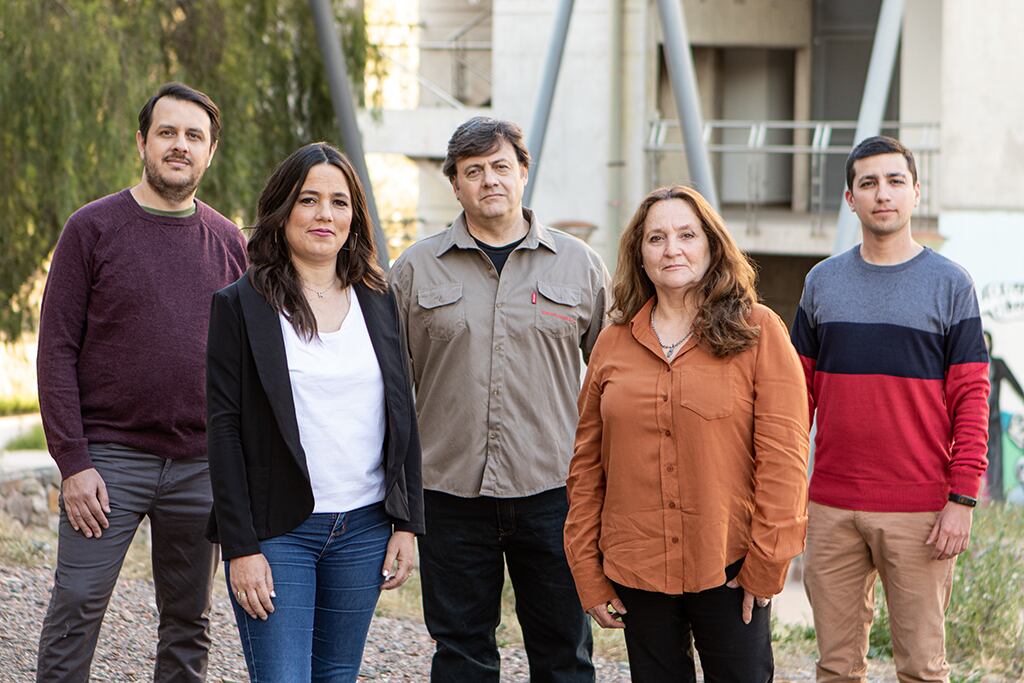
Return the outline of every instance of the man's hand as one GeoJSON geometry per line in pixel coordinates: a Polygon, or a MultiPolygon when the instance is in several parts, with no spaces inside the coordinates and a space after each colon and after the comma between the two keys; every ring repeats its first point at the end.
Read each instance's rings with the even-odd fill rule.
{"type": "Polygon", "coordinates": [[[399,587],[406,582],[414,566],[415,554],[415,536],[412,532],[402,531],[395,531],[391,536],[387,545],[386,557],[382,569],[382,574],[384,581],[381,586],[382,590],[391,590],[399,587]],[[393,566],[397,563],[397,569],[393,566]]]}
{"type": "Polygon", "coordinates": [[[272,598],[276,598],[270,565],[262,553],[229,559],[230,585],[236,600],[246,613],[253,619],[267,620],[269,614],[274,612],[272,598]]]}
{"type": "Polygon", "coordinates": [[[80,532],[87,538],[100,537],[103,530],[109,526],[105,513],[110,514],[109,502],[105,483],[96,469],[89,468],[68,477],[62,483],[62,494],[66,513],[70,523],[75,530],[80,532]]]}
{"type": "Polygon", "coordinates": [[[603,605],[594,606],[586,610],[589,615],[596,621],[601,628],[608,629],[621,629],[625,627],[621,617],[628,612],[622,603],[618,598],[614,598],[603,605]]]}
{"type": "MultiPolygon", "coordinates": [[[[765,607],[770,603],[771,597],[758,597],[743,589],[744,593],[741,616],[744,624],[749,624],[752,619],[752,611],[756,600],[757,607],[765,607]]],[[[732,589],[739,589],[740,585],[736,579],[732,579],[726,583],[726,586],[732,589]]]]}
{"type": "Polygon", "coordinates": [[[940,513],[925,544],[933,545],[932,560],[938,560],[950,559],[963,552],[968,547],[972,522],[973,507],[949,501],[940,513]]]}

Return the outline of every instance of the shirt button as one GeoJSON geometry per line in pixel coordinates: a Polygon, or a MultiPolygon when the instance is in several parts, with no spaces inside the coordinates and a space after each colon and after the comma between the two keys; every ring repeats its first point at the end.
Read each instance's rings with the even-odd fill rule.
{"type": "Polygon", "coordinates": [[[501,309],[503,304],[499,302],[500,303],[496,303],[495,308],[497,309],[501,309]]]}
{"type": "Polygon", "coordinates": [[[666,394],[661,397],[663,401],[667,401],[668,399],[668,395],[666,394]]]}
{"type": "Polygon", "coordinates": [[[670,437],[671,435],[671,430],[667,429],[664,430],[664,434],[666,437],[670,437]]]}
{"type": "Polygon", "coordinates": [[[496,396],[500,394],[500,388],[496,388],[498,387],[494,388],[492,393],[496,396]]]}
{"type": "Polygon", "coordinates": [[[670,501],[669,503],[669,507],[670,509],[674,509],[676,508],[676,504],[675,501],[670,501]]]}
{"type": "Polygon", "coordinates": [[[673,544],[678,544],[679,540],[679,538],[675,536],[673,536],[671,540],[673,544]]]}
{"type": "Polygon", "coordinates": [[[666,471],[671,472],[675,471],[673,470],[675,469],[673,464],[670,464],[666,465],[666,471]]]}
{"type": "Polygon", "coordinates": [[[502,350],[502,344],[498,343],[500,344],[496,344],[494,348],[496,352],[501,352],[502,350]]]}
{"type": "Polygon", "coordinates": [[[497,432],[491,432],[489,433],[489,437],[491,440],[495,440],[499,437],[498,436],[497,432]]]}

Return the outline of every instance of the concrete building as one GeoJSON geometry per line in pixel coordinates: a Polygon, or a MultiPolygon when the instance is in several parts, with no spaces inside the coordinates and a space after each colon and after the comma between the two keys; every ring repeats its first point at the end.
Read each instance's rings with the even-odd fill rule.
{"type": "MultiPolygon", "coordinates": [[[[760,289],[767,303],[791,320],[806,270],[834,250],[845,157],[852,143],[882,0],[680,0],[692,51],[706,141],[723,214],[740,244],[760,266],[760,289]]],[[[1016,0],[905,0],[898,55],[885,110],[883,132],[900,137],[917,155],[924,197],[913,227],[918,238],[966,266],[976,280],[986,321],[1004,358],[1024,378],[1024,94],[1019,42],[1024,33],[1024,4],[1016,0]]],[[[544,221],[594,225],[589,242],[613,265],[619,232],[644,194],[658,185],[690,181],[666,61],[656,0],[576,0],[540,166],[532,170],[533,206],[544,221]]],[[[408,0],[417,6],[409,48],[417,54],[415,107],[386,110],[360,119],[367,150],[404,155],[415,162],[419,177],[414,221],[421,236],[444,228],[459,209],[438,167],[449,133],[462,121],[478,112],[511,119],[527,127],[532,117],[558,2],[545,0],[408,0]]],[[[1002,408],[1011,414],[1024,412],[1021,402],[1010,396],[1002,408]]]]}

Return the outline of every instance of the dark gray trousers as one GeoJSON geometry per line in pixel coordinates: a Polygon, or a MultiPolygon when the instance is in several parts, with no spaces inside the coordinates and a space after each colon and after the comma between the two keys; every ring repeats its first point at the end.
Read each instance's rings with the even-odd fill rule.
{"type": "Polygon", "coordinates": [[[106,484],[111,511],[107,516],[109,526],[99,538],[87,538],[72,528],[61,500],[58,555],[54,586],[41,633],[37,669],[37,682],[88,682],[90,668],[104,615],[126,553],[144,515],[149,517],[152,534],[152,563],[159,622],[154,681],[205,681],[209,645],[208,626],[212,583],[218,561],[218,548],[203,537],[212,502],[207,459],[170,460],[113,444],[92,444],[89,449],[94,465],[106,484]]]}

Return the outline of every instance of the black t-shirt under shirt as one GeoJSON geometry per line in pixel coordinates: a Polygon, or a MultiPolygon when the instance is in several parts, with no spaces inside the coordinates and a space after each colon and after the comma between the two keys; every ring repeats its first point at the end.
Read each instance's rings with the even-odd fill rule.
{"type": "Polygon", "coordinates": [[[490,259],[496,270],[499,276],[508,257],[513,250],[525,239],[525,236],[516,241],[502,246],[493,246],[485,243],[474,237],[476,243],[490,259]]]}

